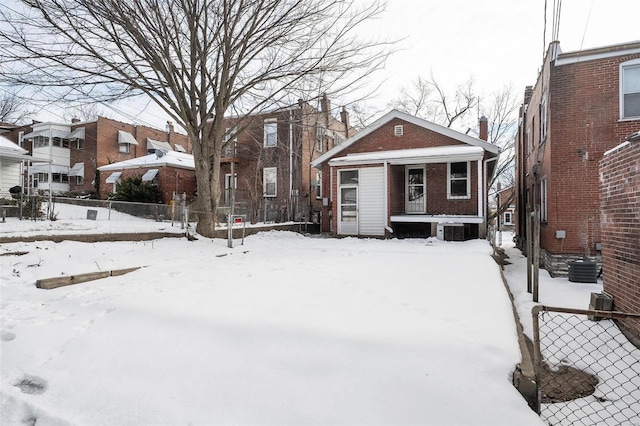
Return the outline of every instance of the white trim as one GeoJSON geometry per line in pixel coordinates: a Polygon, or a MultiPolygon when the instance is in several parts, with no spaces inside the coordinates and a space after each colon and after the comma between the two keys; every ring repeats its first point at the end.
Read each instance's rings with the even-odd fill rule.
{"type": "Polygon", "coordinates": [[[484,207],[485,203],[484,199],[486,194],[483,190],[483,177],[484,175],[482,165],[482,160],[478,160],[477,165],[477,188],[478,198],[477,196],[478,202],[478,216],[484,216],[484,207]]]}
{"type": "Polygon", "coordinates": [[[447,200],[467,200],[471,198],[471,186],[470,165],[470,161],[451,161],[447,163],[447,200]],[[466,163],[467,167],[466,178],[466,195],[463,196],[459,195],[451,195],[451,179],[452,181],[451,172],[451,163],[466,163]]]}
{"type": "MultiPolygon", "coordinates": [[[[405,165],[405,194],[406,194],[404,210],[406,214],[425,214],[427,210],[427,174],[426,165],[422,164],[416,165],[405,165]],[[422,185],[423,192],[422,193],[422,206],[421,210],[417,211],[410,211],[409,188],[409,171],[417,169],[422,170],[422,176],[423,180],[422,185]]],[[[420,186],[418,185],[412,185],[415,186],[420,186]]]]}
{"type": "Polygon", "coordinates": [[[277,174],[277,167],[263,167],[263,196],[266,198],[273,198],[277,197],[277,187],[278,187],[277,183],[278,179],[277,174]],[[268,183],[274,183],[274,190],[273,194],[267,194],[267,173],[273,172],[274,181],[268,183]]]}
{"type": "MultiPolygon", "coordinates": [[[[640,66],[640,59],[633,59],[619,64],[619,114],[620,120],[635,120],[640,119],[640,114],[636,116],[625,117],[624,114],[624,69],[628,67],[635,67],[640,66]]],[[[636,91],[632,93],[637,93],[636,91]]]]}
{"type": "MultiPolygon", "coordinates": [[[[608,58],[633,54],[640,53],[640,46],[636,43],[629,43],[632,47],[628,49],[610,49],[617,46],[610,46],[582,51],[570,52],[560,53],[554,63],[555,66],[559,66],[608,58]]],[[[624,44],[619,46],[624,47],[624,44]]]]}
{"type": "Polygon", "coordinates": [[[316,167],[333,157],[359,140],[374,132],[387,123],[394,119],[400,119],[407,122],[432,131],[459,141],[472,146],[476,146],[494,154],[499,154],[500,150],[498,146],[489,143],[485,141],[428,121],[405,113],[394,109],[383,116],[370,125],[342,143],[336,146],[311,162],[312,166],[316,167]]]}
{"type": "Polygon", "coordinates": [[[450,161],[457,162],[481,160],[484,156],[484,151],[478,147],[472,147],[465,145],[458,145],[454,146],[443,146],[402,150],[379,151],[373,152],[350,154],[344,157],[333,158],[329,162],[330,166],[360,165],[371,164],[380,164],[386,161],[392,165],[405,165],[435,163],[442,163],[450,161]]]}
{"type": "Polygon", "coordinates": [[[482,216],[460,215],[393,215],[389,217],[391,222],[402,223],[442,223],[446,225],[455,224],[463,224],[467,223],[480,224],[484,223],[484,219],[482,216]]]}

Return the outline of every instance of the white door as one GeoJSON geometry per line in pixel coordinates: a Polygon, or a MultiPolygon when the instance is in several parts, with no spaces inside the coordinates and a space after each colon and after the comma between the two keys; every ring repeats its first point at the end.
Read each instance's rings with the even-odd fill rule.
{"type": "Polygon", "coordinates": [[[358,194],[359,170],[341,170],[339,173],[339,178],[338,233],[342,235],[358,235],[358,194]]]}
{"type": "Polygon", "coordinates": [[[378,236],[384,236],[387,222],[387,217],[385,209],[385,200],[387,195],[383,167],[372,167],[360,169],[359,182],[358,191],[359,189],[358,227],[359,235],[378,236]]]}

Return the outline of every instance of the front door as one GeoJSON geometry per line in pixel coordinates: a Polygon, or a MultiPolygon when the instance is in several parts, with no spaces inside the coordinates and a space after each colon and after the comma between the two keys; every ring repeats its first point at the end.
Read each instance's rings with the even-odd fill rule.
{"type": "Polygon", "coordinates": [[[344,235],[358,235],[358,170],[348,170],[346,171],[340,171],[339,208],[338,207],[339,223],[338,233],[344,235]]]}
{"type": "Polygon", "coordinates": [[[405,212],[410,214],[413,213],[417,213],[424,214],[426,211],[426,193],[425,166],[406,166],[406,201],[405,212]]]}

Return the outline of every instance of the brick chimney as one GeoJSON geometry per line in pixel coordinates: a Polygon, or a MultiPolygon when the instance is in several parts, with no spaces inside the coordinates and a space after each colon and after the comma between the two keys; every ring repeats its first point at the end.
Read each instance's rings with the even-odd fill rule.
{"type": "Polygon", "coordinates": [[[350,126],[349,121],[349,114],[345,107],[343,106],[341,111],[340,114],[341,121],[344,125],[345,131],[345,137],[349,137],[349,130],[350,126]]]}
{"type": "Polygon", "coordinates": [[[525,105],[529,103],[531,99],[533,92],[533,87],[531,86],[526,86],[524,94],[524,100],[523,102],[525,105]]]}
{"type": "Polygon", "coordinates": [[[331,112],[331,105],[326,93],[325,92],[322,96],[320,103],[321,108],[321,112],[324,113],[327,125],[328,125],[331,112]]]}
{"type": "Polygon", "coordinates": [[[481,116],[479,120],[479,138],[485,141],[488,141],[488,120],[485,116],[481,116]]]}

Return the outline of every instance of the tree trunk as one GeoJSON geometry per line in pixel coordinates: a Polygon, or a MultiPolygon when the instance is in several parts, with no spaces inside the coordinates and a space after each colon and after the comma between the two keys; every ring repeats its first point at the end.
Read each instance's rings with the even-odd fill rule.
{"type": "Polygon", "coordinates": [[[201,235],[212,239],[215,235],[215,228],[217,221],[217,209],[219,202],[220,192],[220,185],[219,181],[220,171],[220,150],[215,149],[215,144],[205,136],[202,140],[198,137],[194,138],[193,150],[195,165],[198,199],[197,206],[197,222],[196,231],[201,235]]]}

